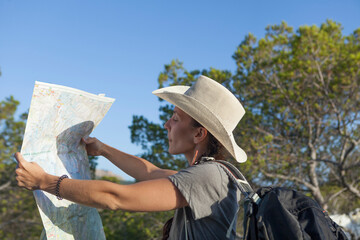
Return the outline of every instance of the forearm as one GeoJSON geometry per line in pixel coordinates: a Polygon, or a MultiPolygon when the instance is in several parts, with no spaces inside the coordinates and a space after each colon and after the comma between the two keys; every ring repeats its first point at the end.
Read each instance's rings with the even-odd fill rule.
{"type": "Polygon", "coordinates": [[[176,171],[165,169],[158,168],[158,167],[146,160],[141,158],[118,150],[110,146],[105,144],[105,146],[102,152],[102,156],[106,157],[108,159],[115,165],[121,169],[126,173],[131,176],[140,181],[147,180],[162,178],[176,173],[176,171]]]}
{"type": "MultiPolygon", "coordinates": [[[[71,201],[76,203],[92,207],[106,209],[116,209],[116,202],[121,201],[121,197],[117,195],[115,196],[113,188],[115,184],[107,181],[95,180],[86,180],[68,179],[66,178],[61,181],[59,191],[59,195],[63,198],[71,201]]],[[[56,187],[59,177],[57,176],[47,174],[43,184],[40,187],[40,189],[49,193],[56,195],[56,187]]],[[[121,188],[123,185],[116,185],[117,188],[121,188]]]]}

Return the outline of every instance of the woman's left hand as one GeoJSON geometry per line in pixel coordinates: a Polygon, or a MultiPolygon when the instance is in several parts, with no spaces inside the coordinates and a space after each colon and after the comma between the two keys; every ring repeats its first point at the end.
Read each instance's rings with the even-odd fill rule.
{"type": "Polygon", "coordinates": [[[25,160],[21,154],[21,153],[18,152],[14,155],[18,163],[18,167],[15,172],[16,172],[17,177],[16,178],[19,187],[23,187],[29,190],[34,190],[41,189],[46,180],[47,173],[36,163],[34,162],[29,162],[25,160]]]}

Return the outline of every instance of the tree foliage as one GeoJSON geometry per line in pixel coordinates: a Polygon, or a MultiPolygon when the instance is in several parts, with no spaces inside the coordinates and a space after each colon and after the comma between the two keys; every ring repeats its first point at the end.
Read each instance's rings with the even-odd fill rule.
{"type": "Polygon", "coordinates": [[[17,187],[15,176],[15,172],[16,164],[13,159],[13,154],[20,149],[25,126],[25,121],[28,115],[23,113],[17,121],[14,117],[15,112],[19,103],[12,96],[0,102],[0,239],[38,239],[41,233],[42,227],[40,217],[33,196],[32,192],[25,191],[17,187]]]}
{"type": "MultiPolygon", "coordinates": [[[[266,182],[295,186],[310,193],[325,209],[330,205],[332,210],[347,210],[354,205],[347,202],[351,198],[358,207],[360,198],[359,173],[360,155],[359,148],[360,112],[358,107],[360,103],[360,44],[359,29],[348,36],[342,36],[341,25],[329,20],[320,26],[302,26],[295,32],[285,23],[267,28],[265,37],[257,41],[254,36],[248,35],[238,48],[233,56],[238,68],[233,78],[233,92],[244,98],[246,106],[250,113],[247,118],[245,133],[251,140],[247,148],[250,158],[252,172],[257,173],[259,183],[266,182]],[[337,201],[343,197],[343,206],[337,201]]],[[[239,139],[245,141],[244,136],[239,139]]]]}
{"type": "MultiPolygon", "coordinates": [[[[347,36],[343,36],[341,25],[332,21],[327,21],[320,26],[301,26],[296,32],[284,22],[278,25],[268,26],[264,37],[258,40],[251,34],[247,35],[236,50],[233,56],[237,67],[235,72],[214,69],[187,71],[179,60],[173,60],[159,76],[159,87],[174,85],[191,85],[201,73],[216,80],[233,92],[246,108],[247,113],[234,132],[237,142],[244,148],[248,155],[248,161],[238,166],[254,186],[275,185],[289,186],[309,193],[324,207],[333,212],[346,212],[360,205],[360,148],[360,119],[359,115],[360,95],[360,28],[347,36]]],[[[160,124],[150,123],[143,117],[135,116],[132,127],[132,140],[136,143],[147,143],[143,146],[146,151],[145,157],[160,159],[155,161],[167,161],[172,158],[166,154],[167,158],[161,158],[167,148],[167,140],[161,127],[169,116],[170,105],[164,105],[160,110],[160,124]],[[136,121],[142,118],[142,124],[136,121]],[[150,126],[155,131],[148,131],[150,126]]],[[[177,165],[174,161],[171,165],[177,165]]]]}

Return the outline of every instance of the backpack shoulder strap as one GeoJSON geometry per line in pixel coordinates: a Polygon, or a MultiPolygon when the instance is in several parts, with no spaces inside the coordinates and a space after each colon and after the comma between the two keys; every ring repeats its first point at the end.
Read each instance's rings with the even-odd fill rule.
{"type": "Polygon", "coordinates": [[[252,195],[254,192],[252,188],[243,175],[235,166],[230,163],[226,161],[220,160],[216,160],[215,162],[219,164],[221,167],[227,174],[230,178],[236,185],[242,193],[243,194],[247,197],[250,195],[252,195]]]}
{"type": "MultiPolygon", "coordinates": [[[[258,202],[260,198],[258,196],[256,192],[254,192],[252,188],[243,175],[235,166],[230,163],[226,161],[220,160],[215,160],[214,162],[218,163],[222,169],[226,172],[230,179],[234,182],[237,187],[245,197],[244,207],[245,207],[244,211],[245,213],[249,212],[250,211],[252,212],[252,207],[251,210],[249,208],[253,202],[258,202]]],[[[230,236],[231,230],[235,221],[236,220],[239,208],[238,208],[236,213],[228,229],[226,236],[229,240],[230,236]]],[[[245,217],[244,221],[244,236],[246,236],[248,230],[249,222],[245,220],[246,219],[245,217]]],[[[247,216],[251,215],[247,214],[245,215],[247,216]]],[[[250,218],[248,217],[246,218],[249,219],[250,221],[250,218]]]]}

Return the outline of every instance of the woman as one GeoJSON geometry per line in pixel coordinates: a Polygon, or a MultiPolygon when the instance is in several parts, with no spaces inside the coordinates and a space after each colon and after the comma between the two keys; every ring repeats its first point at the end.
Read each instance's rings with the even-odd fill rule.
{"type": "Polygon", "coordinates": [[[35,163],[28,162],[18,153],[14,154],[20,166],[16,171],[19,186],[32,190],[39,189],[80,204],[98,208],[118,209],[134,211],[166,211],[176,209],[171,225],[168,239],[224,239],[229,227],[231,232],[230,240],[235,238],[235,225],[230,225],[236,214],[239,193],[225,172],[218,164],[206,157],[219,158],[224,149],[239,162],[246,162],[246,154],[235,142],[232,132],[245,112],[242,106],[233,94],[220,84],[209,78],[201,76],[192,87],[182,86],[167,87],[153,92],[157,96],[175,105],[173,116],[168,120],[164,126],[168,132],[169,148],[169,154],[184,154],[190,166],[178,172],[166,169],[161,169],[144,159],[124,153],[105,144],[94,138],[83,139],[89,155],[97,156],[101,154],[125,172],[141,182],[130,185],[121,185],[105,181],[95,180],[79,180],[50,175],[44,172],[42,168],[35,163]]]}

